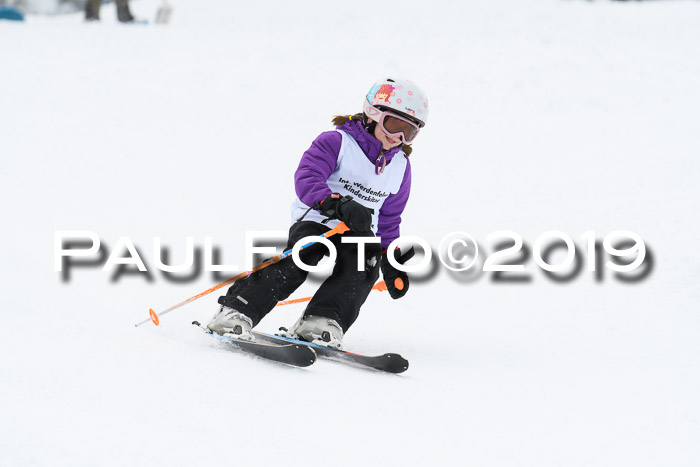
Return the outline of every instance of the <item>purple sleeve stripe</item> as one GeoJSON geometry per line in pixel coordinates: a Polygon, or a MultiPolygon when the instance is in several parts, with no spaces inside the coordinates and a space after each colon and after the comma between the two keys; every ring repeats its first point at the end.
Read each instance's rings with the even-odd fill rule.
{"type": "Polygon", "coordinates": [[[328,131],[318,136],[311,146],[303,155],[295,174],[295,186],[296,194],[303,203],[310,206],[326,198],[332,192],[327,184],[327,179],[335,170],[342,140],[342,136],[336,131],[328,131]]]}

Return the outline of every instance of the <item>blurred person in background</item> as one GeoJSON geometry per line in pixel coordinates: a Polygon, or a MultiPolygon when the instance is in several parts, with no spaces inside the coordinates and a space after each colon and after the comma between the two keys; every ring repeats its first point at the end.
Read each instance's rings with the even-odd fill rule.
{"type": "MultiPolygon", "coordinates": [[[[129,9],[128,0],[115,0],[117,12],[117,17],[118,21],[127,23],[135,20],[129,9]]],[[[102,0],[87,0],[85,11],[87,21],[99,21],[99,16],[102,0]]]]}

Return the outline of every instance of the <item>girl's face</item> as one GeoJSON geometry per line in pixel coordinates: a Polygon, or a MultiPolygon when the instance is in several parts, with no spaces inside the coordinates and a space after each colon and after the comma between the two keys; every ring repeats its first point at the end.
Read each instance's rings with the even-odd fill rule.
{"type": "Polygon", "coordinates": [[[380,141],[384,150],[388,150],[395,147],[401,145],[401,137],[399,136],[392,137],[380,129],[380,125],[377,124],[375,127],[374,134],[375,138],[380,141]]]}

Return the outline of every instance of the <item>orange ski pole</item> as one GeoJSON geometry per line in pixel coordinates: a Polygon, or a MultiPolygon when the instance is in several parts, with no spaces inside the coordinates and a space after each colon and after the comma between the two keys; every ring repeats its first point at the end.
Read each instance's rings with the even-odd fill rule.
{"type": "MultiPolygon", "coordinates": [[[[246,271],[221,283],[164,310],[157,314],[153,309],[149,309],[149,318],[134,325],[137,327],[150,321],[158,326],[160,317],[176,309],[194,301],[214,291],[231,284],[236,281],[244,278],[272,264],[274,264],[286,258],[292,254],[293,249],[271,258],[256,266],[251,271],[246,271]]],[[[341,234],[350,229],[342,222],[331,230],[318,237],[328,238],[336,234],[341,234]]],[[[319,242],[313,241],[302,246],[300,250],[308,247],[319,242]]]]}
{"type": "MultiPolygon", "coordinates": [[[[282,301],[278,302],[276,306],[281,306],[310,301],[313,297],[304,297],[302,298],[282,301]]],[[[383,281],[379,281],[373,286],[371,290],[386,291],[387,289],[386,283],[383,281]]],[[[404,286],[403,282],[400,278],[396,278],[395,283],[397,289],[402,290],[404,286]]]]}

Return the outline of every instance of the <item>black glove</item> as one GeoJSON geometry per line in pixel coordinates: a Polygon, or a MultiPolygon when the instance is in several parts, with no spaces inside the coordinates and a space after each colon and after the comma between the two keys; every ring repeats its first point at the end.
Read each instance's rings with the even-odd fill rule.
{"type": "MultiPolygon", "coordinates": [[[[387,257],[387,251],[382,254],[381,268],[384,279],[385,282],[390,295],[394,300],[403,297],[406,293],[409,287],[409,282],[407,272],[400,271],[390,264],[387,257]]],[[[413,257],[415,253],[413,246],[403,255],[401,255],[400,249],[396,248],[393,253],[396,260],[399,264],[403,264],[413,257]]]]}
{"type": "Polygon", "coordinates": [[[344,222],[352,230],[358,232],[367,232],[371,231],[372,217],[374,210],[366,207],[355,201],[348,195],[342,197],[337,193],[332,193],[319,203],[313,207],[317,209],[324,215],[332,219],[338,219],[344,222]]]}

